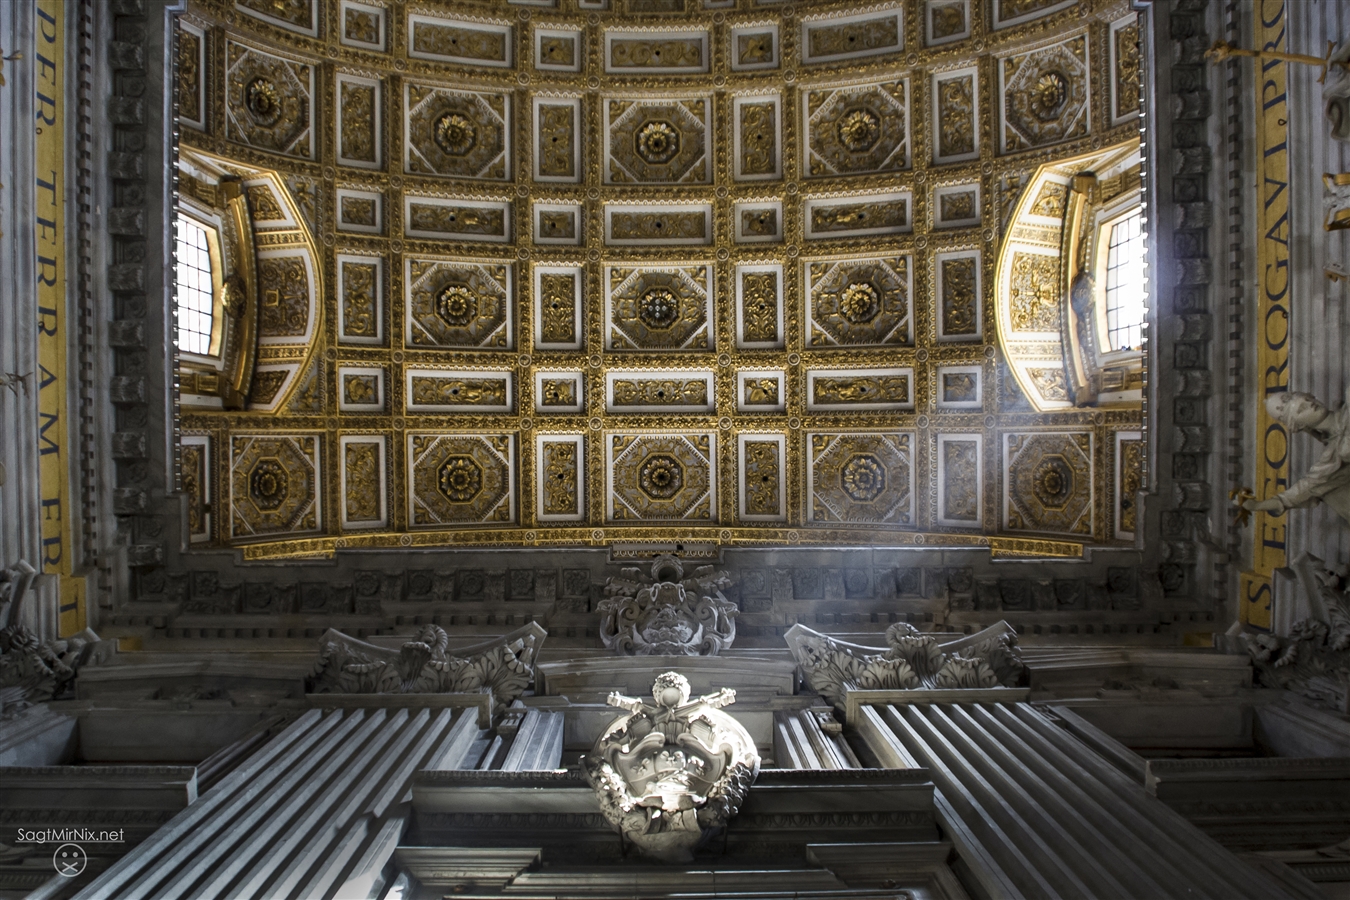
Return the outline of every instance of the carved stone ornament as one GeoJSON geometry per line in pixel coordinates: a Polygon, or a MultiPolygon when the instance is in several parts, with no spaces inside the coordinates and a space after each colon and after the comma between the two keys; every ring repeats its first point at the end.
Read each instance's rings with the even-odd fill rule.
{"type": "Polygon", "coordinates": [[[1019,685],[1024,673],[1014,630],[1002,621],[975,634],[945,643],[905,623],[895,623],[886,632],[887,649],[879,654],[872,648],[840,641],[798,624],[784,636],[809,686],[842,711],[845,707],[845,690],[892,690],[986,688],[1019,685]]]}
{"type": "Polygon", "coordinates": [[[29,564],[21,559],[15,566],[0,569],[0,718],[5,718],[28,706],[68,695],[73,688],[78,669],[84,664],[99,660],[111,650],[111,642],[101,642],[95,633],[88,629],[68,638],[43,642],[29,629],[19,622],[22,602],[37,573],[29,564]]]}
{"type": "Polygon", "coordinates": [[[1291,566],[1298,578],[1310,615],[1295,622],[1287,635],[1264,633],[1240,635],[1253,661],[1258,681],[1264,686],[1292,691],[1320,705],[1342,712],[1350,712],[1350,572],[1344,567],[1328,569],[1320,558],[1304,553],[1291,566]]]}
{"type": "Polygon", "coordinates": [[[1310,394],[1299,392],[1280,392],[1266,399],[1266,409],[1271,417],[1283,425],[1288,433],[1307,432],[1326,446],[1317,461],[1287,489],[1266,500],[1253,500],[1249,494],[1236,495],[1234,502],[1246,511],[1264,511],[1279,514],[1291,509],[1313,507],[1320,501],[1329,507],[1346,522],[1350,522],[1350,387],[1347,387],[1344,403],[1333,411],[1310,394]]]}
{"type": "Polygon", "coordinates": [[[607,702],[630,713],[612,722],[582,762],[606,820],[645,855],[666,862],[690,862],[695,848],[721,830],[736,813],[759,771],[760,759],[753,740],[741,724],[720,709],[734,702],[736,692],[726,688],[690,701],[689,681],[674,671],[657,676],[651,691],[655,704],[611,692],[607,702]]]}
{"type": "Polygon", "coordinates": [[[448,633],[437,625],[424,626],[398,650],[373,645],[330,628],[321,639],[319,658],[308,680],[307,688],[310,693],[469,693],[487,690],[492,691],[494,716],[499,715],[529,687],[534,678],[534,661],[548,632],[535,622],[498,639],[458,650],[464,656],[452,656],[447,653],[448,633]]]}
{"type": "Polygon", "coordinates": [[[730,647],[735,637],[736,605],[720,592],[732,583],[728,574],[705,565],[697,568],[689,579],[683,579],[683,567],[675,557],[662,554],[652,563],[650,578],[636,568],[623,569],[620,577],[608,579],[605,586],[606,598],[598,606],[602,618],[600,634],[605,647],[620,655],[713,656],[730,647]]]}

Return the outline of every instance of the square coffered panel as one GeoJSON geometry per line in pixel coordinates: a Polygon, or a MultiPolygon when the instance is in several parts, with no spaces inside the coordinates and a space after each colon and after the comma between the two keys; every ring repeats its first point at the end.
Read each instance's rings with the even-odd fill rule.
{"type": "Polygon", "coordinates": [[[319,492],[321,449],[321,437],[314,435],[258,435],[234,435],[231,444],[230,475],[230,532],[235,540],[244,540],[282,534],[295,534],[318,531],[322,524],[322,505],[319,492]]]}
{"type": "Polygon", "coordinates": [[[716,436],[708,433],[683,434],[607,434],[605,451],[608,485],[607,518],[614,522],[677,520],[689,522],[714,522],[717,517],[715,467],[716,436]]]}
{"type": "Polygon", "coordinates": [[[409,258],[406,263],[405,285],[407,329],[405,339],[409,346],[509,349],[512,345],[512,314],[514,306],[513,265],[505,262],[492,264],[409,258]]]}
{"type": "Polygon", "coordinates": [[[606,184],[699,184],[709,182],[711,174],[709,147],[712,100],[710,96],[681,98],[641,97],[607,98],[603,100],[604,167],[603,178],[606,184]]]}
{"type": "Polygon", "coordinates": [[[910,433],[813,433],[808,436],[809,458],[810,520],[819,523],[877,523],[908,525],[914,523],[914,435],[910,433]]]}
{"type": "Polygon", "coordinates": [[[1003,436],[1004,496],[1004,527],[1008,529],[1083,535],[1092,533],[1094,509],[1093,458],[1093,441],[1091,432],[1057,432],[1053,433],[1012,433],[1003,436]]]}
{"type": "Polygon", "coordinates": [[[509,178],[511,153],[510,95],[505,93],[456,90],[436,85],[409,82],[404,85],[405,118],[404,122],[405,144],[404,169],[410,174],[419,174],[502,180],[509,178]]]}
{"type": "Polygon", "coordinates": [[[806,136],[802,169],[807,177],[871,174],[906,169],[909,164],[909,143],[908,80],[901,80],[864,85],[807,87],[802,90],[803,119],[806,136]]]}
{"type": "Polygon", "coordinates": [[[713,348],[712,293],[712,268],[709,263],[667,266],[637,266],[617,265],[606,267],[606,304],[605,342],[608,349],[654,351],[677,350],[709,350],[713,348]]]}
{"type": "Polygon", "coordinates": [[[807,345],[813,347],[908,345],[913,339],[911,320],[912,259],[907,256],[877,259],[807,261],[805,268],[807,283],[807,345]]]}
{"type": "Polygon", "coordinates": [[[407,458],[409,493],[409,525],[416,527],[452,527],[485,524],[509,524],[515,521],[515,436],[507,434],[454,434],[412,433],[407,436],[407,458]]]}

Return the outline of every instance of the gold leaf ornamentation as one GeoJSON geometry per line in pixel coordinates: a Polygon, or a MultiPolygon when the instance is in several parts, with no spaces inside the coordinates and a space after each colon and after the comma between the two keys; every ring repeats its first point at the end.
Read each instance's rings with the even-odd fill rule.
{"type": "Polygon", "coordinates": [[[477,378],[422,376],[414,375],[411,379],[411,390],[410,405],[421,406],[503,407],[508,405],[509,399],[507,379],[500,377],[477,378]]]}
{"type": "Polygon", "coordinates": [[[208,514],[210,499],[205,490],[207,482],[207,447],[199,443],[184,443],[181,447],[181,474],[182,489],[187,498],[188,523],[188,532],[191,537],[209,537],[208,514]]]}
{"type": "Polygon", "coordinates": [[[1122,532],[1135,533],[1137,529],[1137,494],[1142,488],[1144,449],[1144,442],[1140,440],[1122,440],[1119,444],[1119,451],[1121,455],[1120,468],[1121,483],[1119,490],[1119,527],[1122,532]]]}
{"type": "Polygon", "coordinates": [[[1010,293],[1010,315],[1013,331],[1057,331],[1060,326],[1059,264],[1058,258],[1039,254],[1015,253],[1011,270],[1010,293]]]}
{"type": "Polygon", "coordinates": [[[413,21],[411,48],[419,54],[476,62],[502,64],[508,61],[508,34],[497,31],[424,21],[413,21]]]}
{"type": "Polygon", "coordinates": [[[807,57],[810,61],[822,60],[834,57],[847,57],[873,54],[901,48],[901,36],[898,16],[893,15],[835,24],[827,23],[809,25],[806,33],[807,57]]]}
{"type": "Polygon", "coordinates": [[[1115,78],[1116,82],[1114,115],[1118,118],[1140,112],[1140,64],[1139,29],[1137,24],[1130,24],[1115,31],[1113,36],[1116,64],[1115,78]]]}
{"type": "Polygon", "coordinates": [[[306,333],[309,319],[310,294],[308,274],[303,258],[299,256],[262,257],[257,263],[257,278],[261,302],[259,312],[259,337],[300,337],[306,333]]]}
{"type": "Polygon", "coordinates": [[[978,523],[979,493],[981,486],[978,479],[979,463],[979,442],[972,440],[968,441],[948,439],[942,443],[943,488],[943,501],[942,518],[950,521],[978,523]]]}
{"type": "Polygon", "coordinates": [[[741,341],[746,344],[771,344],[779,341],[779,277],[777,272],[767,271],[757,272],[753,271],[741,273],[741,322],[742,326],[741,341]]]}
{"type": "Polygon", "coordinates": [[[579,512],[579,498],[577,445],[570,441],[544,441],[541,446],[542,452],[540,467],[543,490],[543,513],[547,515],[572,516],[579,512]]]}
{"type": "Polygon", "coordinates": [[[540,383],[540,397],[539,406],[544,407],[559,407],[572,408],[577,405],[577,382],[571,378],[557,379],[543,378],[540,383]]]}
{"type": "Polygon", "coordinates": [[[370,227],[378,227],[376,200],[369,198],[345,196],[340,199],[340,211],[343,224],[370,227]]]}
{"type": "Polygon", "coordinates": [[[663,269],[651,269],[639,267],[615,267],[610,270],[610,321],[608,325],[609,345],[616,349],[652,350],[709,349],[709,299],[706,288],[708,272],[704,265],[663,269]]]}
{"type": "Polygon", "coordinates": [[[1051,401],[1068,401],[1070,398],[1064,369],[1058,366],[1043,368],[1028,368],[1027,372],[1033,384],[1044,400],[1051,401]]]}
{"type": "Polygon", "coordinates": [[[506,348],[509,344],[509,323],[508,268],[505,264],[479,264],[413,260],[409,265],[410,280],[409,289],[410,344],[425,346],[506,348]]]}
{"type": "Polygon", "coordinates": [[[1086,63],[1086,37],[1081,35],[1067,41],[1004,60],[1003,150],[1013,151],[1051,144],[1087,135],[1088,73],[1086,63]]]}
{"type": "Polygon", "coordinates": [[[609,43],[609,68],[616,70],[649,69],[685,69],[698,72],[705,68],[704,43],[699,37],[665,39],[617,38],[609,43]]]}
{"type": "Polygon", "coordinates": [[[819,376],[812,380],[812,401],[814,405],[831,406],[890,404],[908,404],[910,400],[910,378],[906,375],[883,376],[873,375],[852,376],[819,376]]]}
{"type": "Polygon", "coordinates": [[[709,165],[706,142],[706,121],[710,100],[701,98],[685,100],[605,100],[608,121],[606,182],[611,183],[664,184],[685,183],[706,183],[709,179],[709,165]]]}
{"type": "Polygon", "coordinates": [[[339,83],[341,112],[340,154],[343,158],[374,163],[377,159],[375,110],[377,86],[342,79],[339,83]]]}
{"type": "Polygon", "coordinates": [[[234,435],[231,446],[231,534],[235,540],[279,534],[313,531],[318,528],[317,483],[317,438],[313,436],[270,436],[234,435]]]}
{"type": "Polygon", "coordinates": [[[249,48],[231,41],[227,43],[226,91],[227,138],[263,150],[304,158],[312,157],[312,87],[313,67],[249,48]]]}
{"type": "Polygon", "coordinates": [[[379,335],[379,310],[376,303],[378,266],[374,263],[363,263],[345,262],[341,267],[342,276],[341,289],[343,308],[343,336],[373,338],[379,335]]]}
{"type": "Polygon", "coordinates": [[[907,167],[909,147],[907,136],[907,84],[903,80],[871,85],[811,90],[807,92],[808,130],[806,169],[810,176],[830,176],[897,171],[907,167]]]}
{"type": "Polygon", "coordinates": [[[537,152],[539,156],[538,171],[543,176],[561,178],[572,178],[576,176],[576,153],[575,108],[570,104],[539,104],[538,112],[537,152]]]}
{"type": "Polygon", "coordinates": [[[968,372],[943,372],[942,377],[942,395],[944,403],[965,403],[975,401],[979,399],[978,393],[979,383],[976,375],[968,372]]]}
{"type": "Polygon", "coordinates": [[[812,346],[854,346],[907,344],[910,340],[908,257],[810,264],[809,319],[812,326],[808,344],[812,346]]]}
{"type": "Polygon", "coordinates": [[[763,176],[772,175],[778,170],[777,129],[777,108],[774,102],[747,102],[738,105],[739,119],[740,159],[739,170],[741,176],[763,176]]]}
{"type": "Polygon", "coordinates": [[[764,441],[746,440],[743,445],[744,461],[743,469],[744,475],[745,514],[753,516],[780,516],[782,512],[780,502],[782,473],[781,469],[780,446],[776,441],[764,441]]]}
{"type": "Polygon", "coordinates": [[[349,442],[344,447],[345,483],[345,494],[344,499],[347,522],[377,521],[380,517],[379,444],[372,442],[349,442]]]}
{"type": "Polygon", "coordinates": [[[349,40],[373,45],[379,41],[380,17],[378,13],[348,6],[344,9],[343,30],[344,36],[349,40]]]}
{"type": "Polygon", "coordinates": [[[811,439],[811,519],[816,522],[869,522],[907,525],[913,522],[912,471],[912,437],[908,434],[812,434],[811,439]]]}
{"type": "Polygon", "coordinates": [[[707,407],[709,403],[708,382],[702,378],[692,379],[632,378],[628,379],[615,379],[612,383],[612,404],[617,410],[626,407],[660,407],[664,406],[683,407],[707,407]]]}
{"type": "Polygon", "coordinates": [[[201,107],[201,72],[199,66],[202,47],[202,37],[185,29],[179,29],[178,34],[178,85],[179,113],[182,118],[196,122],[203,121],[203,111],[201,107]]]}
{"type": "Polygon", "coordinates": [[[938,88],[939,120],[939,155],[945,157],[969,154],[975,152],[975,106],[973,76],[966,75],[941,81],[938,88]]]}
{"type": "Polygon", "coordinates": [[[620,521],[685,520],[713,520],[713,475],[710,436],[701,434],[688,435],[610,435],[612,491],[609,518],[620,521]]]}
{"type": "Polygon", "coordinates": [[[410,523],[415,527],[467,525],[482,523],[510,524],[514,518],[510,494],[513,439],[510,435],[460,435],[414,434],[409,437],[408,465],[410,470],[410,523]]]}
{"type": "Polygon", "coordinates": [[[476,92],[452,90],[436,86],[411,83],[405,87],[407,108],[407,141],[405,149],[405,169],[410,173],[500,180],[507,177],[508,124],[509,97],[501,92],[476,92]]]}
{"type": "Polygon", "coordinates": [[[978,260],[974,257],[958,257],[942,260],[942,286],[941,311],[944,336],[975,335],[980,331],[977,316],[978,307],[976,294],[977,276],[976,268],[978,260]]]}
{"type": "Polygon", "coordinates": [[[569,273],[546,273],[539,275],[540,292],[541,340],[549,344],[571,344],[577,340],[576,325],[576,275],[569,273]]]}
{"type": "Polygon", "coordinates": [[[1010,530],[1050,531],[1076,535],[1090,535],[1092,531],[1092,485],[1091,436],[1085,432],[1006,435],[1008,510],[1005,526],[1010,530]]]}
{"type": "Polygon", "coordinates": [[[237,5],[241,8],[250,10],[266,17],[288,23],[301,29],[310,30],[314,28],[312,0],[236,0],[237,5]]]}

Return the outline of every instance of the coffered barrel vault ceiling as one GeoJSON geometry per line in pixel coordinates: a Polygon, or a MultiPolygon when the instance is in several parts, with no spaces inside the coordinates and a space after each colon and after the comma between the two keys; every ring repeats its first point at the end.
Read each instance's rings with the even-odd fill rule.
{"type": "MultiPolygon", "coordinates": [[[[266,179],[267,193],[247,193],[259,235],[269,215],[299,216],[295,251],[258,241],[261,344],[249,407],[237,412],[182,405],[184,481],[201,545],[241,544],[250,558],[320,555],[342,548],[571,545],[653,540],[761,544],[985,545],[1000,553],[1066,555],[1125,537],[1139,468],[1137,408],[1041,410],[1026,399],[1000,349],[996,286],[1005,225],[1039,167],[1138,138],[1138,64],[1128,3],[1039,0],[916,0],[861,9],[854,3],[775,3],[746,0],[552,0],[434,3],[285,0],[189,0],[177,50],[184,197],[211,193],[199,167],[266,179]]],[[[1058,298],[1058,269],[1049,265],[1037,296],[1058,298]]]]}

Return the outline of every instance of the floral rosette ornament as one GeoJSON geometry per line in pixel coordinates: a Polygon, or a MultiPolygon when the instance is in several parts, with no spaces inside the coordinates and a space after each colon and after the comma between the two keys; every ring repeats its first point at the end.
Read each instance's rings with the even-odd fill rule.
{"type": "Polygon", "coordinates": [[[759,770],[760,760],[754,742],[743,726],[720,709],[734,702],[735,692],[726,688],[690,701],[690,683],[678,673],[666,672],[655,680],[652,690],[653,703],[611,692],[607,702],[630,713],[610,723],[583,764],[604,816],[622,837],[648,856],[666,862],[691,862],[694,849],[722,830],[738,810],[759,770]]]}

